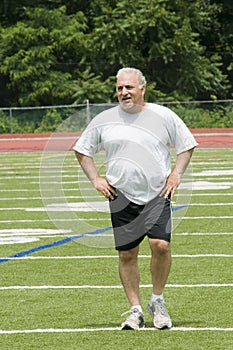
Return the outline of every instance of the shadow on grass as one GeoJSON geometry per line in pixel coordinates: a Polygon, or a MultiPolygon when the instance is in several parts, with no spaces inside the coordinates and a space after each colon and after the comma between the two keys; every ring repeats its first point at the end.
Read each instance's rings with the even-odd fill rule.
{"type": "Polygon", "coordinates": [[[192,320],[188,321],[181,321],[173,322],[173,327],[201,327],[201,323],[203,322],[197,320],[193,321],[195,320],[190,321],[192,320]]]}
{"type": "MultiPolygon", "coordinates": [[[[102,329],[109,328],[120,328],[121,324],[121,320],[120,319],[118,323],[97,323],[87,324],[86,323],[85,328],[98,328],[102,329]]],[[[201,327],[201,323],[203,323],[199,320],[191,320],[187,321],[183,320],[185,321],[173,321],[173,327],[201,327]]],[[[146,328],[154,328],[153,321],[151,320],[147,320],[146,318],[146,328]]]]}

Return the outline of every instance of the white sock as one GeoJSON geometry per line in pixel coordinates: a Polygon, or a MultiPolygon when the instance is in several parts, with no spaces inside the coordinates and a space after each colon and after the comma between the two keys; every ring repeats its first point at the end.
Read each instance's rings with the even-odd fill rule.
{"type": "Polygon", "coordinates": [[[159,295],[157,295],[153,293],[152,294],[150,300],[152,302],[154,302],[158,299],[162,300],[163,302],[164,300],[163,294],[159,295]]]}
{"type": "Polygon", "coordinates": [[[131,311],[134,311],[132,310],[136,309],[140,312],[143,313],[142,310],[141,305],[135,305],[131,307],[131,311]]]}

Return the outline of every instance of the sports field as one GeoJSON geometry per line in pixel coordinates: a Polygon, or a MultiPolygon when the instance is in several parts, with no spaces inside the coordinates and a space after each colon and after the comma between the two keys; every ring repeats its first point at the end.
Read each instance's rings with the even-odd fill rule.
{"type": "MultiPolygon", "coordinates": [[[[226,148],[200,148],[195,151],[189,171],[173,203],[174,227],[172,246],[173,264],[165,294],[168,309],[174,325],[171,331],[154,331],[152,322],[146,309],[151,292],[151,283],[149,271],[149,247],[146,239],[140,249],[141,289],[142,305],[146,316],[147,328],[140,331],[120,331],[119,327],[124,318],[120,315],[129,309],[118,275],[118,263],[117,254],[114,249],[107,204],[90,186],[84,175],[79,171],[73,152],[42,152],[0,153],[0,269],[1,273],[0,292],[0,349],[31,349],[84,350],[103,349],[193,349],[232,349],[233,339],[233,275],[232,271],[233,253],[233,148],[226,148]]],[[[99,166],[105,168],[100,154],[99,166]]]]}

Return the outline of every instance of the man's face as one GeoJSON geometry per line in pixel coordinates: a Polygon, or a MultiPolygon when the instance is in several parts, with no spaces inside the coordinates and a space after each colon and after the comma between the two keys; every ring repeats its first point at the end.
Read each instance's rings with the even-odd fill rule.
{"type": "Polygon", "coordinates": [[[117,92],[118,100],[121,105],[122,109],[129,113],[135,113],[139,111],[143,105],[144,104],[144,100],[145,88],[143,87],[139,87],[139,84],[137,76],[134,72],[129,72],[131,73],[123,73],[118,77],[116,86],[117,92]]]}

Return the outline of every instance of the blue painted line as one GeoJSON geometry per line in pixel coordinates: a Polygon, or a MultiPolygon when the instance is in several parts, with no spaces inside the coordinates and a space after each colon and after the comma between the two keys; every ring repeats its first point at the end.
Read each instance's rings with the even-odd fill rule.
{"type": "Polygon", "coordinates": [[[90,235],[96,235],[107,231],[113,228],[111,227],[107,227],[105,228],[96,230],[91,232],[87,232],[83,234],[76,235],[71,237],[67,237],[67,238],[44,245],[40,246],[21,252],[17,253],[6,258],[4,258],[0,259],[0,263],[8,262],[10,260],[15,259],[26,256],[33,253],[44,250],[50,248],[60,246],[62,245],[70,242],[77,239],[83,238],[90,235]]]}
{"type": "Polygon", "coordinates": [[[187,207],[190,205],[182,205],[178,206],[174,208],[172,208],[172,211],[176,211],[187,207]]]}
{"type": "MultiPolygon", "coordinates": [[[[44,245],[40,246],[24,251],[15,254],[5,258],[0,259],[0,263],[8,262],[10,260],[15,259],[29,255],[36,252],[55,247],[65,244],[77,239],[83,238],[90,235],[96,235],[108,231],[112,229],[112,227],[108,227],[101,229],[96,229],[98,230],[88,232],[70,237],[44,245]]],[[[171,211],[176,211],[184,208],[188,206],[189,205],[181,205],[171,209],[173,210],[171,211]]]]}

